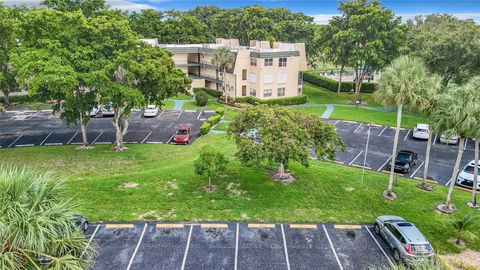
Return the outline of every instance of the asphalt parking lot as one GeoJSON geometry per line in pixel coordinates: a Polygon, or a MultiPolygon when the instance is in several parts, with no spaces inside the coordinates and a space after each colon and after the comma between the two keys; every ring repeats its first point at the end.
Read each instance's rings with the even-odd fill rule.
{"type": "MultiPolygon", "coordinates": [[[[336,120],[328,120],[328,122],[334,125],[338,133],[344,140],[346,144],[346,148],[344,152],[337,152],[337,162],[350,166],[363,167],[364,163],[366,168],[376,171],[384,171],[388,170],[387,164],[390,160],[395,130],[391,127],[375,125],[368,126],[368,124],[336,120]],[[368,148],[366,148],[369,128],[370,128],[370,136],[368,148]]],[[[433,181],[443,185],[448,185],[453,168],[458,149],[458,145],[444,145],[439,142],[439,136],[434,135],[434,139],[432,143],[428,178],[433,181]]],[[[410,150],[418,153],[418,164],[412,168],[410,172],[404,175],[398,174],[408,178],[419,178],[423,177],[423,173],[427,141],[414,139],[412,136],[412,130],[403,128],[400,132],[398,150],[410,150]]],[[[474,159],[474,140],[468,138],[465,147],[461,164],[461,168],[469,161],[474,159]]]]}
{"type": "MultiPolygon", "coordinates": [[[[0,148],[7,148],[50,145],[73,145],[83,143],[79,126],[67,126],[57,117],[48,111],[21,111],[19,112],[6,112],[0,114],[0,148]]],[[[140,111],[133,111],[129,119],[129,128],[123,139],[127,143],[136,143],[161,144],[170,143],[174,132],[178,126],[186,125],[192,128],[193,134],[191,142],[199,136],[199,128],[204,121],[215,112],[211,111],[163,110],[158,113],[156,117],[146,118],[142,116],[140,111]]],[[[112,122],[112,118],[104,117],[96,117],[91,119],[88,125],[87,130],[88,139],[90,144],[112,144],[115,140],[115,131],[112,122]]]]}
{"type": "Polygon", "coordinates": [[[121,223],[95,224],[86,231],[91,243],[97,247],[98,253],[94,259],[93,269],[181,269],[263,269],[345,269],[366,269],[372,266],[388,265],[393,263],[391,252],[384,240],[374,233],[372,225],[328,224],[242,223],[226,223],[197,223],[193,224],[173,223],[121,223]]]}

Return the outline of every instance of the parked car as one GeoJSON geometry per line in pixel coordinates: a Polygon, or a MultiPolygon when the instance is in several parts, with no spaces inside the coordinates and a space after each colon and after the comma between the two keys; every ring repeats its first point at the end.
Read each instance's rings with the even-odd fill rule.
{"type": "Polygon", "coordinates": [[[98,113],[100,110],[96,107],[94,107],[89,113],[90,117],[95,117],[98,113]]]}
{"type": "Polygon", "coordinates": [[[79,228],[85,233],[88,228],[89,224],[88,220],[85,216],[79,215],[74,215],[72,220],[77,226],[79,228]]]}
{"type": "Polygon", "coordinates": [[[440,140],[441,143],[446,144],[450,144],[454,145],[458,143],[459,139],[459,136],[455,134],[450,137],[448,137],[445,135],[441,135],[440,140]]]}
{"type": "MultiPolygon", "coordinates": [[[[418,162],[418,154],[415,152],[407,150],[402,150],[397,153],[395,160],[394,171],[399,171],[403,173],[407,173],[410,172],[411,168],[417,164],[418,162]]],[[[390,162],[389,164],[389,170],[390,168],[390,162]]]]}
{"type": "Polygon", "coordinates": [[[101,112],[102,116],[114,116],[114,110],[112,105],[110,104],[108,104],[106,105],[101,108],[101,112]]]}
{"type": "Polygon", "coordinates": [[[413,131],[413,138],[427,140],[429,136],[430,130],[430,128],[428,124],[416,124],[413,131]]]}
{"type": "Polygon", "coordinates": [[[434,258],[435,254],[433,249],[430,243],[415,225],[398,216],[381,216],[376,219],[374,227],[375,232],[383,237],[393,251],[393,256],[396,261],[408,264],[416,260],[426,260],[434,258]]]}
{"type": "Polygon", "coordinates": [[[173,135],[173,142],[176,143],[184,144],[188,144],[192,134],[192,131],[190,127],[183,125],[185,126],[181,126],[178,128],[177,129],[173,135]]]}
{"type": "MultiPolygon", "coordinates": [[[[469,188],[473,188],[473,184],[474,170],[475,162],[476,161],[472,160],[471,161],[467,163],[459,173],[457,177],[456,184],[463,187],[469,188]]],[[[480,191],[480,180],[479,178],[479,183],[477,183],[477,185],[476,189],[480,191]]],[[[479,167],[479,174],[480,172],[480,165],[479,167]]]]}
{"type": "Polygon", "coordinates": [[[146,109],[144,111],[143,116],[146,117],[155,117],[158,113],[159,110],[157,106],[155,105],[148,105],[146,109]]]}

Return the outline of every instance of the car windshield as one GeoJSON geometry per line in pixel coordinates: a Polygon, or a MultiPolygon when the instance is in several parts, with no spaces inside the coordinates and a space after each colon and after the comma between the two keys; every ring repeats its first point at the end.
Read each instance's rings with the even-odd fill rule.
{"type": "Polygon", "coordinates": [[[472,174],[474,173],[474,166],[468,165],[469,166],[465,167],[464,172],[472,174]]]}
{"type": "Polygon", "coordinates": [[[188,134],[188,130],[184,129],[179,129],[178,131],[177,129],[176,135],[187,135],[188,134]]]}
{"type": "Polygon", "coordinates": [[[156,109],[155,108],[155,106],[148,106],[147,109],[152,110],[156,109]]]}
{"type": "Polygon", "coordinates": [[[426,129],[421,128],[417,128],[417,131],[420,132],[428,132],[428,130],[426,129]]]}
{"type": "Polygon", "coordinates": [[[411,251],[414,252],[418,253],[431,252],[432,248],[430,245],[431,244],[412,244],[411,247],[411,251]]]}
{"type": "Polygon", "coordinates": [[[406,153],[398,153],[396,159],[396,161],[402,161],[409,162],[411,159],[411,155],[406,153]]]}

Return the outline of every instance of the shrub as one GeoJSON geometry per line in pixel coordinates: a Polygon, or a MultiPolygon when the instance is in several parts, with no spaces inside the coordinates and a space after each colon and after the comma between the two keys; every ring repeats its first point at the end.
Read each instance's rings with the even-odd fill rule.
{"type": "Polygon", "coordinates": [[[219,122],[221,120],[222,116],[223,115],[215,114],[214,115],[208,118],[206,122],[209,123],[210,123],[211,126],[213,126],[219,122]]]}
{"type": "Polygon", "coordinates": [[[209,88],[205,87],[201,87],[203,88],[193,88],[193,92],[196,94],[202,91],[213,97],[219,98],[222,94],[221,92],[214,89],[209,88]]]}
{"type": "Polygon", "coordinates": [[[217,114],[223,116],[225,112],[224,108],[217,108],[215,112],[217,114]]]}
{"type": "MultiPolygon", "coordinates": [[[[338,88],[338,82],[329,78],[321,76],[314,71],[306,71],[303,76],[303,80],[310,83],[324,88],[331,91],[336,92],[338,88]]],[[[376,87],[376,83],[363,82],[362,85],[361,92],[366,93],[373,93],[376,87]]],[[[354,82],[342,82],[340,92],[348,92],[354,89],[354,82]]]]}
{"type": "Polygon", "coordinates": [[[207,122],[205,122],[201,125],[200,130],[200,135],[205,135],[209,133],[211,128],[211,124],[207,122]]]}
{"type": "Polygon", "coordinates": [[[195,94],[195,98],[197,106],[203,106],[207,105],[209,96],[208,98],[208,94],[202,91],[200,91],[195,94]]]}
{"type": "Polygon", "coordinates": [[[245,97],[240,97],[235,99],[235,102],[242,103],[246,103],[254,105],[264,104],[267,105],[280,105],[284,106],[293,105],[303,104],[307,102],[307,96],[305,95],[301,95],[299,96],[289,97],[283,98],[265,99],[265,100],[254,97],[249,96],[245,97]]]}

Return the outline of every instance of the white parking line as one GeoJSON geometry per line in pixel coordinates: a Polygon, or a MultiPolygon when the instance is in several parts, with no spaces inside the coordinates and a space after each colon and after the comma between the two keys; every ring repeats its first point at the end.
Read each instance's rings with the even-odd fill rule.
{"type": "Polygon", "coordinates": [[[178,120],[183,112],[184,111],[180,111],[180,113],[177,117],[176,120],[178,120]]]}
{"type": "Polygon", "coordinates": [[[391,159],[391,157],[390,157],[381,165],[382,166],[378,168],[377,171],[380,171],[391,159]]]}
{"type": "Polygon", "coordinates": [[[98,225],[97,225],[87,244],[85,248],[82,252],[80,258],[82,258],[84,253],[85,253],[88,247],[91,243],[98,230],[100,226],[98,225]]]}
{"type": "Polygon", "coordinates": [[[197,121],[199,119],[202,113],[202,111],[200,111],[197,117],[197,121]]]}
{"type": "Polygon", "coordinates": [[[468,140],[468,138],[465,139],[464,150],[465,150],[467,146],[468,140]]]}
{"type": "Polygon", "coordinates": [[[342,266],[337,254],[334,247],[332,242],[326,229],[325,225],[322,225],[324,231],[326,235],[331,248],[334,254],[336,260],[340,269],[343,270],[343,266],[342,266]]]}
{"type": "Polygon", "coordinates": [[[169,144],[173,138],[173,134],[168,141],[167,140],[166,144],[169,144]]]}
{"type": "Polygon", "coordinates": [[[238,245],[239,241],[239,225],[237,222],[236,227],[236,236],[235,253],[234,266],[234,270],[237,270],[238,260],[238,249],[239,243],[238,245]]]}
{"type": "Polygon", "coordinates": [[[370,235],[382,252],[387,259],[387,260],[391,266],[394,266],[393,262],[391,260],[384,250],[380,245],[376,239],[370,231],[369,228],[365,225],[366,230],[367,230],[370,235]]]}
{"type": "Polygon", "coordinates": [[[193,225],[190,225],[190,229],[188,238],[186,247],[182,263],[181,270],[184,270],[187,256],[188,254],[189,247],[191,239],[192,232],[193,228],[193,225]]]}
{"type": "Polygon", "coordinates": [[[408,130],[408,131],[404,138],[404,141],[406,141],[406,138],[407,140],[409,133],[410,135],[411,130],[408,130]]]}
{"type": "Polygon", "coordinates": [[[104,132],[103,129],[100,134],[96,137],[92,143],[92,144],[96,144],[95,143],[98,139],[104,132]]]}
{"type": "Polygon", "coordinates": [[[433,141],[433,144],[431,145],[435,145],[435,144],[437,140],[437,135],[436,133],[433,141]]]}
{"type": "Polygon", "coordinates": [[[47,139],[51,136],[52,133],[49,133],[40,144],[41,145],[43,145],[47,139]]]}
{"type": "Polygon", "coordinates": [[[451,181],[452,180],[448,180],[446,184],[445,185],[445,186],[449,186],[449,185],[451,181]]]}
{"type": "Polygon", "coordinates": [[[386,125],[378,135],[379,136],[381,136],[383,132],[387,129],[387,127],[386,125]]]}
{"type": "Polygon", "coordinates": [[[145,224],[139,240],[133,253],[129,263],[127,267],[127,270],[129,270],[132,264],[136,254],[138,250],[144,236],[145,230],[146,232],[147,224],[146,222],[145,224]]]}
{"type": "Polygon", "coordinates": [[[411,178],[415,177],[414,176],[418,171],[424,164],[424,163],[423,161],[413,173],[410,177],[411,178]]]}
{"type": "Polygon", "coordinates": [[[78,133],[78,131],[77,131],[66,144],[67,144],[67,145],[71,143],[71,142],[78,133]]]}
{"type": "Polygon", "coordinates": [[[11,143],[11,144],[6,147],[9,148],[13,145],[22,137],[24,136],[22,135],[21,135],[16,139],[11,143]]]}
{"type": "Polygon", "coordinates": [[[279,224],[281,225],[281,229],[283,240],[284,247],[286,260],[287,268],[287,270],[290,270],[290,266],[288,252],[286,241],[283,225],[284,224],[279,224]]]}
{"type": "Polygon", "coordinates": [[[156,118],[156,119],[160,118],[160,117],[165,111],[166,110],[162,110],[158,115],[156,118]]]}
{"type": "Polygon", "coordinates": [[[363,150],[348,164],[350,166],[363,152],[363,150]]]}
{"type": "Polygon", "coordinates": [[[152,132],[151,130],[148,134],[141,142],[143,144],[146,140],[152,133],[152,132]]]}
{"type": "Polygon", "coordinates": [[[361,124],[357,127],[353,133],[356,133],[360,128],[363,124],[364,123],[359,123],[361,124]]]}

